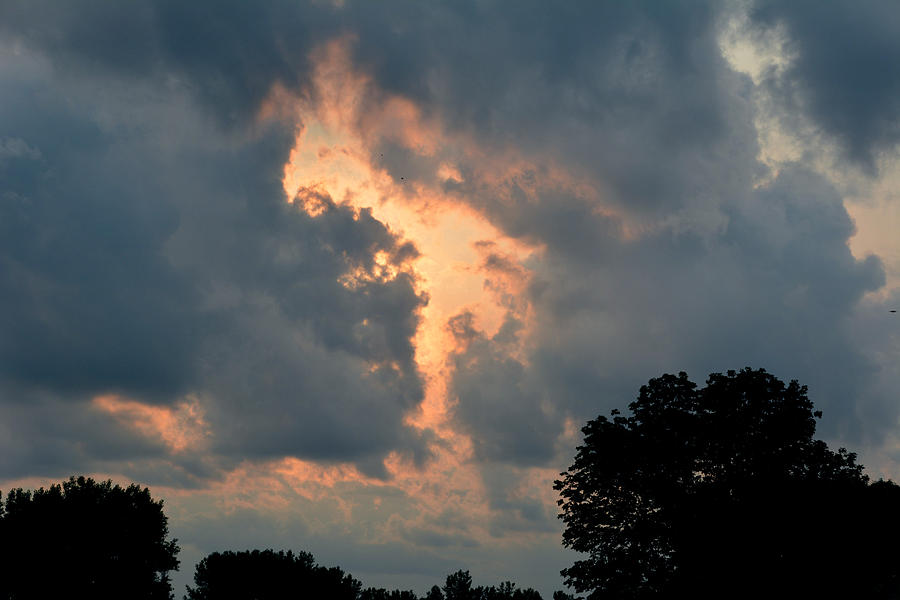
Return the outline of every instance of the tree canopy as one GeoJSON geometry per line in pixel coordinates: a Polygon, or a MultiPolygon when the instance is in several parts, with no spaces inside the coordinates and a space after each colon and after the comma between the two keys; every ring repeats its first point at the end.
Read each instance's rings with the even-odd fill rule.
{"type": "Polygon", "coordinates": [[[178,567],[176,540],[168,540],[167,518],[162,509],[164,502],[152,500],[148,489],[133,485],[123,488],[109,481],[99,482],[83,477],[73,477],[63,483],[32,491],[17,488],[9,492],[0,515],[0,562],[4,568],[0,581],[0,599],[15,600],[73,596],[97,599],[129,598],[153,600],[170,600],[172,593],[168,572],[178,567]]]}
{"type": "Polygon", "coordinates": [[[329,568],[318,565],[310,553],[302,552],[262,550],[236,552],[230,551],[211,553],[197,564],[194,577],[195,587],[188,587],[187,600],[244,600],[251,598],[258,600],[276,600],[286,598],[331,598],[335,600],[357,600],[361,590],[361,583],[337,567],[329,568]]]}
{"type": "Polygon", "coordinates": [[[793,381],[786,385],[763,369],[712,374],[701,390],[683,373],[651,379],[629,406],[630,417],[617,410],[588,422],[573,464],[555,483],[565,526],[563,545],[588,555],[562,571],[568,585],[591,598],[710,597],[815,597],[888,597],[899,592],[900,552],[890,543],[900,532],[900,487],[882,480],[871,485],[855,455],[842,448],[833,452],[823,441],[814,439],[816,420],[820,416],[807,396],[807,388],[793,381]]]}

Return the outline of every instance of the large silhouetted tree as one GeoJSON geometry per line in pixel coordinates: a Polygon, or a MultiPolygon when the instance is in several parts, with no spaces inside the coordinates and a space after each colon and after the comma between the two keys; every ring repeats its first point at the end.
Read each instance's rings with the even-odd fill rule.
{"type": "Polygon", "coordinates": [[[563,571],[567,583],[590,598],[713,597],[897,597],[900,553],[896,544],[900,530],[900,487],[890,482],[869,483],[853,453],[830,450],[824,442],[814,439],[816,417],[805,387],[792,380],[787,386],[764,370],[745,370],[712,375],[701,390],[683,373],[652,379],[629,406],[630,417],[616,412],[588,422],[573,465],[555,483],[565,524],[564,545],[588,556],[563,571]]]}
{"type": "Polygon", "coordinates": [[[162,501],[152,500],[148,489],[133,485],[123,488],[109,481],[97,482],[90,478],[72,477],[67,482],[34,491],[16,489],[9,491],[0,519],[0,542],[2,566],[0,581],[0,599],[13,600],[73,597],[97,599],[124,598],[166,600],[172,597],[168,572],[178,567],[176,540],[168,540],[167,519],[162,510],[162,501]]]}

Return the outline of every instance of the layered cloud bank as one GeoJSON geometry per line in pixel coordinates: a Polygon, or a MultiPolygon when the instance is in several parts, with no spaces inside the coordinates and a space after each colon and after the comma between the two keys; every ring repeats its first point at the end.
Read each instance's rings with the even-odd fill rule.
{"type": "Polygon", "coordinates": [[[809,385],[827,440],[859,449],[874,475],[897,477],[900,322],[887,311],[899,302],[900,246],[896,239],[898,160],[898,82],[890,66],[900,59],[900,10],[887,1],[817,7],[796,3],[436,3],[154,2],[142,6],[27,1],[0,6],[0,482],[31,486],[81,472],[138,480],[165,497],[186,568],[208,551],[249,547],[304,548],[378,585],[423,587],[458,567],[490,580],[508,578],[546,592],[560,586],[558,571],[571,559],[561,551],[551,479],[571,461],[581,422],[631,401],[641,383],[663,372],[685,370],[695,377],[748,364],[809,385]]]}

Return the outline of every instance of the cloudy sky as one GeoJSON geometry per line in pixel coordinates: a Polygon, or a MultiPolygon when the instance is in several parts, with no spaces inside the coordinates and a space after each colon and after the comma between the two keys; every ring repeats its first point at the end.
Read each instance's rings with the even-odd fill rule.
{"type": "Polygon", "coordinates": [[[552,479],[570,464],[583,422],[631,401],[648,378],[684,369],[699,383],[711,372],[752,365],[805,384],[823,415],[819,435],[857,451],[871,476],[900,477],[900,315],[900,206],[900,7],[893,0],[756,2],[328,1],[129,2],[0,0],[0,489],[45,485],[76,473],[140,482],[165,501],[171,531],[183,548],[178,598],[198,559],[214,550],[268,547],[311,551],[322,564],[339,565],[371,585],[423,590],[458,568],[469,568],[478,584],[510,579],[550,595],[573,556],[562,549],[552,479]]]}

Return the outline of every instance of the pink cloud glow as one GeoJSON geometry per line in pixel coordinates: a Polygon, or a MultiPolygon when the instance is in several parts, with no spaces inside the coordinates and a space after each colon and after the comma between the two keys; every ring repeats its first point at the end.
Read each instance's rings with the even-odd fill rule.
{"type": "Polygon", "coordinates": [[[173,406],[153,406],[112,394],[93,397],[92,405],[95,409],[110,415],[123,426],[148,439],[161,442],[173,453],[203,450],[210,433],[203,416],[202,408],[196,399],[189,398],[173,406]]]}

